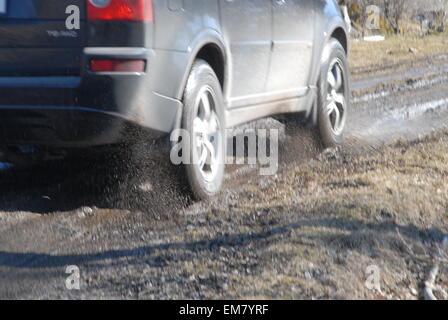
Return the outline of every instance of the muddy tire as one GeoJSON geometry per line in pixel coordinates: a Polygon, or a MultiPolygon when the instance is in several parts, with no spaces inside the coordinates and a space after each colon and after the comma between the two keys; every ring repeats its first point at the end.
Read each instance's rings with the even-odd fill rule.
{"type": "Polygon", "coordinates": [[[224,105],[222,90],[218,78],[209,64],[202,60],[197,60],[194,64],[191,71],[184,94],[183,100],[184,104],[182,120],[182,129],[188,133],[190,150],[188,157],[189,161],[184,165],[186,177],[192,193],[197,200],[205,200],[219,193],[224,179],[225,165],[225,128],[224,105]]]}
{"type": "Polygon", "coordinates": [[[347,117],[349,110],[350,95],[349,82],[349,76],[346,52],[340,43],[336,39],[331,39],[325,47],[321,65],[321,73],[319,78],[317,87],[318,91],[317,104],[317,120],[320,136],[325,147],[335,147],[343,143],[347,117]]]}

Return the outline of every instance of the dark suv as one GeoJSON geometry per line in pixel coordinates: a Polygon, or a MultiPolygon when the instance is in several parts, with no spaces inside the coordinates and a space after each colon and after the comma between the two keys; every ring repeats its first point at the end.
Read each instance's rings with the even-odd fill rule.
{"type": "Polygon", "coordinates": [[[349,90],[347,64],[347,27],[335,0],[0,0],[0,139],[3,146],[24,145],[67,147],[81,147],[111,144],[126,141],[132,127],[144,128],[154,139],[182,128],[191,133],[192,159],[199,159],[184,166],[193,192],[198,198],[205,198],[218,193],[224,177],[225,129],[260,118],[276,114],[306,112],[319,126],[324,143],[330,147],[342,142],[348,107],[349,90]]]}

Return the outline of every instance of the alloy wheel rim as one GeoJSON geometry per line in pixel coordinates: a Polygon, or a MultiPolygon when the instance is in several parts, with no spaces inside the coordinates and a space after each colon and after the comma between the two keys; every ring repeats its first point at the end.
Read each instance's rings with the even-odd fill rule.
{"type": "Polygon", "coordinates": [[[221,128],[218,116],[216,112],[216,97],[214,92],[210,86],[204,86],[199,92],[196,102],[196,114],[193,125],[193,151],[194,163],[198,168],[205,181],[210,182],[214,180],[218,173],[222,139],[221,128]]]}
{"type": "Polygon", "coordinates": [[[329,121],[332,132],[336,135],[340,135],[343,131],[345,127],[346,117],[346,109],[345,86],[345,75],[342,66],[342,62],[338,59],[334,59],[331,64],[327,76],[327,97],[326,110],[327,120],[329,121]]]}

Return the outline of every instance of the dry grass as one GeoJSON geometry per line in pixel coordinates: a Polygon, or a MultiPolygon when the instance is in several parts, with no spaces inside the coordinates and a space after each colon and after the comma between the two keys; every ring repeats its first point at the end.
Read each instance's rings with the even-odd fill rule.
{"type": "Polygon", "coordinates": [[[249,215],[264,208],[271,208],[266,219],[276,220],[286,231],[266,241],[266,247],[259,259],[258,276],[244,280],[245,287],[238,285],[243,279],[236,277],[234,283],[241,298],[256,291],[266,298],[277,298],[292,299],[296,298],[393,299],[414,299],[421,275],[426,271],[427,265],[413,261],[404,249],[396,230],[400,229],[407,241],[413,245],[415,250],[424,250],[426,241],[432,237],[436,239],[447,233],[448,173],[448,133],[439,133],[411,143],[398,143],[392,146],[384,147],[381,151],[353,158],[342,156],[338,159],[318,161],[309,167],[298,167],[281,174],[277,182],[263,188],[250,188],[251,198],[241,201],[240,211],[249,215]],[[380,266],[382,274],[381,285],[382,292],[369,291],[365,285],[367,266],[380,266]],[[281,209],[275,208],[281,202],[281,209]]]}
{"type": "Polygon", "coordinates": [[[324,161],[310,167],[299,167],[282,176],[281,180],[262,188],[245,187],[252,195],[252,199],[239,207],[251,213],[255,207],[257,210],[280,207],[290,207],[294,211],[304,212],[325,211],[351,219],[368,220],[374,216],[382,213],[403,223],[412,224],[426,223],[431,224],[446,223],[437,219],[447,214],[448,192],[448,152],[448,132],[427,137],[412,143],[400,143],[383,149],[378,153],[369,154],[347,159],[343,157],[336,161],[324,161]]]}
{"type": "Polygon", "coordinates": [[[447,53],[448,49],[448,34],[444,34],[427,36],[428,37],[410,36],[392,36],[381,42],[357,42],[353,41],[351,44],[350,57],[350,65],[351,69],[354,74],[359,73],[384,69],[385,68],[396,68],[402,64],[416,62],[425,58],[447,53]]]}

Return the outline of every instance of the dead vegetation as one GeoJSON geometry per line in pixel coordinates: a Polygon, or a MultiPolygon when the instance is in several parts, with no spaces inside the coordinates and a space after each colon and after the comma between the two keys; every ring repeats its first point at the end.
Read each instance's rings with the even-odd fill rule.
{"type": "Polygon", "coordinates": [[[448,283],[445,261],[441,249],[448,233],[448,180],[448,133],[434,135],[409,143],[399,142],[394,145],[366,155],[355,157],[342,153],[318,159],[309,166],[295,168],[281,174],[265,187],[246,186],[247,197],[241,198],[235,208],[237,215],[253,216],[258,222],[265,221],[270,236],[259,240],[258,246],[266,247],[256,265],[256,276],[243,279],[235,277],[233,297],[246,298],[249,292],[259,292],[263,298],[293,298],[404,299],[428,298],[431,291],[433,297],[443,298],[448,283]],[[380,291],[368,289],[365,283],[368,276],[366,269],[374,265],[381,270],[380,291]],[[238,282],[252,285],[257,289],[250,290],[238,282]],[[276,227],[274,233],[269,226],[272,222],[276,227]],[[286,263],[272,264],[273,259],[286,263]]]}
{"type": "Polygon", "coordinates": [[[352,73],[355,78],[364,77],[373,73],[388,71],[397,71],[404,69],[423,63],[431,62],[431,58],[446,54],[446,49],[448,46],[448,34],[441,34],[439,35],[433,35],[425,37],[413,36],[390,36],[385,41],[381,42],[352,41],[350,55],[350,65],[352,73]]]}

